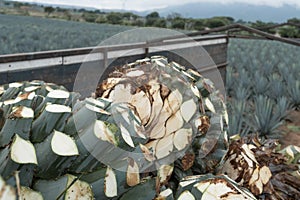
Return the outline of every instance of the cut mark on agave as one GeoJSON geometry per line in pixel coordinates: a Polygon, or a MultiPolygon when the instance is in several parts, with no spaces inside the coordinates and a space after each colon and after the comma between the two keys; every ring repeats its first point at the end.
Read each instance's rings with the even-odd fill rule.
{"type": "Polygon", "coordinates": [[[31,92],[36,90],[40,88],[40,86],[31,86],[27,87],[23,90],[26,92],[31,92]]]}
{"type": "Polygon", "coordinates": [[[115,145],[117,144],[115,143],[117,143],[113,133],[111,131],[103,121],[97,120],[96,121],[94,127],[94,133],[96,137],[103,141],[107,141],[115,145]]]}
{"type": "Polygon", "coordinates": [[[194,196],[193,197],[192,193],[187,190],[182,193],[181,194],[178,198],[178,200],[196,200],[194,196]]]}
{"type": "Polygon", "coordinates": [[[8,105],[15,104],[23,100],[27,100],[25,99],[32,100],[35,96],[35,92],[31,92],[29,93],[25,93],[18,96],[14,99],[11,99],[4,101],[4,105],[8,105]]]}
{"type": "Polygon", "coordinates": [[[209,179],[210,184],[206,190],[201,192],[203,192],[202,200],[203,199],[219,199],[224,195],[233,193],[233,194],[237,192],[233,190],[227,185],[230,184],[224,181],[226,180],[221,179],[219,180],[215,180],[217,181],[211,182],[209,179]]]}
{"type": "Polygon", "coordinates": [[[139,169],[138,164],[133,160],[135,159],[129,158],[128,157],[129,161],[129,162],[127,170],[126,177],[127,185],[130,186],[134,186],[140,183],[139,169]]]}
{"type": "Polygon", "coordinates": [[[140,92],[134,95],[132,95],[131,99],[129,103],[130,103],[135,107],[140,118],[142,122],[142,124],[146,124],[148,121],[150,117],[151,113],[151,104],[145,92],[141,91],[140,92]]]}
{"type": "Polygon", "coordinates": [[[132,139],[130,134],[126,128],[121,124],[120,123],[120,128],[122,137],[127,144],[132,147],[135,147],[132,139]]]}
{"type": "Polygon", "coordinates": [[[111,167],[107,167],[106,173],[104,181],[104,191],[106,196],[109,197],[113,197],[117,196],[117,190],[118,186],[115,172],[113,171],[111,167]]]}
{"type": "Polygon", "coordinates": [[[179,150],[179,151],[182,150],[188,146],[186,145],[189,145],[192,139],[192,129],[181,129],[177,131],[176,131],[174,135],[174,144],[175,148],[179,150]]]}
{"type": "Polygon", "coordinates": [[[51,148],[55,154],[62,156],[72,156],[79,155],[79,154],[75,141],[69,136],[63,133],[58,131],[54,131],[54,134],[51,141],[51,148]]]}
{"type": "Polygon", "coordinates": [[[69,98],[70,94],[69,92],[62,90],[54,90],[50,91],[47,95],[47,97],[57,99],[65,99],[69,98]]]}
{"type": "Polygon", "coordinates": [[[161,165],[158,171],[160,183],[164,184],[167,183],[167,182],[171,175],[173,171],[174,167],[171,165],[161,165]]]}
{"type": "Polygon", "coordinates": [[[91,104],[95,104],[93,105],[98,106],[101,108],[104,108],[105,106],[106,105],[102,102],[98,100],[91,98],[86,98],[85,101],[91,104]]]}
{"type": "Polygon", "coordinates": [[[23,139],[19,136],[16,134],[13,142],[11,148],[11,159],[15,162],[21,164],[27,164],[31,163],[33,164],[37,164],[37,159],[35,149],[32,143],[29,141],[23,139]]]}
{"type": "Polygon", "coordinates": [[[67,106],[56,104],[48,104],[45,109],[47,112],[54,113],[69,113],[71,112],[71,108],[67,106]]]}
{"type": "Polygon", "coordinates": [[[13,107],[12,112],[13,116],[19,118],[33,118],[34,116],[34,111],[30,108],[22,106],[17,106],[19,107],[13,107]]]}
{"type": "Polygon", "coordinates": [[[180,111],[179,110],[167,120],[166,125],[166,135],[170,135],[169,134],[174,132],[180,129],[184,124],[184,122],[181,115],[180,111]]]}
{"type": "Polygon", "coordinates": [[[112,114],[106,111],[101,108],[88,104],[86,104],[85,107],[90,110],[95,112],[107,115],[111,115],[112,114]]]}
{"type": "Polygon", "coordinates": [[[13,82],[15,83],[11,83],[9,84],[9,88],[18,88],[24,85],[22,84],[24,83],[17,82],[13,82]]]}
{"type": "Polygon", "coordinates": [[[186,122],[189,122],[192,117],[196,112],[197,110],[197,106],[194,101],[195,100],[191,99],[187,101],[186,101],[182,104],[180,109],[181,113],[181,114],[183,118],[186,122]]]}
{"type": "Polygon", "coordinates": [[[169,135],[159,140],[156,146],[156,151],[155,156],[156,154],[157,159],[160,159],[165,157],[169,155],[173,150],[173,134],[172,134],[170,135],[169,135]]]}
{"type": "Polygon", "coordinates": [[[208,99],[210,98],[205,98],[205,104],[206,106],[211,112],[216,113],[215,107],[214,106],[210,100],[208,99]]]}
{"type": "Polygon", "coordinates": [[[180,107],[182,103],[183,99],[182,94],[180,93],[178,89],[177,89],[173,91],[169,94],[169,95],[167,99],[170,107],[172,111],[172,113],[175,113],[180,107]]]}
{"type": "Polygon", "coordinates": [[[165,190],[161,192],[160,191],[159,197],[167,197],[173,194],[172,190],[169,188],[165,190]]]}
{"type": "Polygon", "coordinates": [[[126,74],[127,77],[137,77],[143,75],[144,75],[144,71],[140,70],[133,70],[127,73],[126,74]]]}

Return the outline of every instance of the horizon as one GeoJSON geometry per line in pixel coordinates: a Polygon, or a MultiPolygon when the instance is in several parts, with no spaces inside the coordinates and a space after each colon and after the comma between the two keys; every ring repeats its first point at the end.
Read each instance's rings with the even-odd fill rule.
{"type": "Polygon", "coordinates": [[[228,5],[238,3],[244,3],[249,5],[266,6],[277,8],[287,5],[291,6],[295,6],[300,12],[300,1],[296,0],[262,0],[264,1],[258,0],[249,1],[241,0],[186,0],[183,2],[180,0],[173,0],[171,4],[168,0],[162,0],[158,2],[157,1],[141,0],[137,1],[127,0],[103,0],[100,2],[97,0],[85,0],[87,1],[75,0],[72,1],[68,0],[12,0],[10,1],[24,2],[36,4],[49,4],[65,6],[88,7],[97,9],[126,10],[141,12],[167,8],[167,7],[171,6],[177,6],[184,5],[190,3],[210,3],[223,4],[228,5]]]}

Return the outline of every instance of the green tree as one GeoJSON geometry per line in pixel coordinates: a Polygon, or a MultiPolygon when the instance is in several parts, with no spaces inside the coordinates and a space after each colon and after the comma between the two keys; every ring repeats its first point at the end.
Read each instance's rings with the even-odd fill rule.
{"type": "Polygon", "coordinates": [[[282,27],[279,29],[279,33],[282,37],[295,38],[300,38],[300,33],[299,28],[298,28],[291,26],[284,26],[286,27],[282,27]]]}
{"type": "Polygon", "coordinates": [[[177,18],[173,20],[172,23],[172,28],[177,29],[184,29],[185,27],[185,20],[182,18],[177,18]]]}
{"type": "Polygon", "coordinates": [[[56,10],[52,7],[50,6],[46,6],[48,7],[44,7],[44,13],[45,11],[48,15],[48,16],[53,12],[56,10]]]}
{"type": "Polygon", "coordinates": [[[300,19],[298,18],[290,18],[292,19],[288,19],[287,22],[295,24],[299,24],[300,26],[300,19]]]}
{"type": "Polygon", "coordinates": [[[84,12],[82,15],[83,19],[87,22],[95,22],[97,18],[97,14],[88,12],[84,12]]]}
{"type": "Polygon", "coordinates": [[[207,19],[205,25],[210,28],[214,28],[227,25],[225,20],[220,18],[209,18],[211,19],[207,19]]]}
{"type": "Polygon", "coordinates": [[[205,24],[204,20],[198,19],[194,21],[194,25],[193,25],[195,30],[199,30],[198,31],[206,29],[205,28],[205,24]]]}
{"type": "Polygon", "coordinates": [[[167,27],[166,26],[166,20],[163,18],[159,18],[161,19],[157,19],[154,23],[153,26],[163,28],[167,27]]]}
{"type": "Polygon", "coordinates": [[[108,23],[113,24],[122,24],[122,14],[120,13],[114,12],[110,12],[112,13],[107,14],[106,18],[108,23]]]}
{"type": "Polygon", "coordinates": [[[146,16],[146,24],[144,25],[149,26],[155,26],[155,22],[156,24],[158,19],[159,21],[160,17],[158,12],[153,12],[149,14],[146,16]]]}

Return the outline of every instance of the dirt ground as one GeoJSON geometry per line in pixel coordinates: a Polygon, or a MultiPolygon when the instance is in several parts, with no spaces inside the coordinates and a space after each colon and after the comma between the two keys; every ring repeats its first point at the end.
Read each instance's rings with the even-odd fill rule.
{"type": "Polygon", "coordinates": [[[280,129],[283,133],[283,135],[279,140],[283,148],[289,145],[295,145],[300,146],[300,111],[293,111],[291,112],[290,112],[284,125],[280,127],[280,129]]]}

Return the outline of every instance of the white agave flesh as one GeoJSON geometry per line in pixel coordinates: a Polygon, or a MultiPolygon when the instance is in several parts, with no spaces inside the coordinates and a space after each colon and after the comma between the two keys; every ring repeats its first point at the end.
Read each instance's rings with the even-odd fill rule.
{"type": "Polygon", "coordinates": [[[215,183],[211,183],[205,191],[203,191],[203,194],[202,199],[209,199],[214,200],[212,199],[218,200],[224,195],[229,194],[233,194],[237,192],[231,189],[233,188],[228,187],[228,183],[221,179],[220,182],[215,183]]]}
{"type": "Polygon", "coordinates": [[[165,157],[169,155],[173,150],[173,134],[169,135],[159,140],[156,146],[156,149],[155,154],[157,159],[160,159],[165,157]]]}
{"type": "Polygon", "coordinates": [[[16,200],[17,198],[17,196],[15,190],[13,189],[14,188],[8,185],[6,185],[0,192],[0,196],[1,200],[16,200]]]}
{"type": "Polygon", "coordinates": [[[196,183],[193,187],[197,188],[201,193],[205,192],[210,185],[210,182],[208,181],[203,181],[205,182],[200,182],[196,183]]]}
{"type": "Polygon", "coordinates": [[[151,83],[150,95],[152,96],[153,100],[152,104],[150,117],[148,122],[147,125],[151,124],[159,115],[163,107],[163,101],[160,95],[160,86],[156,82],[152,84],[151,83]]]}
{"type": "Polygon", "coordinates": [[[162,183],[166,182],[171,175],[173,171],[174,167],[171,165],[161,165],[158,170],[158,174],[160,181],[160,183],[162,183]]]}
{"type": "Polygon", "coordinates": [[[194,196],[187,190],[183,192],[182,192],[178,198],[177,200],[196,200],[194,196]]]}
{"type": "Polygon", "coordinates": [[[259,174],[260,179],[264,185],[267,184],[272,176],[272,174],[270,170],[267,166],[264,166],[260,169],[259,174]]]}
{"type": "Polygon", "coordinates": [[[75,142],[71,137],[63,133],[58,131],[54,131],[54,134],[51,141],[51,148],[54,153],[61,156],[72,156],[79,155],[79,154],[76,143],[75,142]]]}
{"type": "Polygon", "coordinates": [[[178,184],[182,187],[185,187],[196,182],[198,180],[185,180],[187,181],[183,181],[178,184]]]}
{"type": "Polygon", "coordinates": [[[198,98],[202,98],[201,97],[200,93],[198,89],[195,85],[191,85],[191,89],[195,96],[197,96],[198,98]]]}
{"type": "Polygon", "coordinates": [[[8,105],[15,104],[23,100],[27,100],[25,99],[32,100],[34,98],[35,94],[35,92],[31,92],[29,93],[25,93],[18,96],[14,99],[11,99],[4,101],[4,105],[8,105]]]}
{"type": "Polygon", "coordinates": [[[227,125],[229,124],[229,119],[227,110],[225,110],[224,113],[224,118],[227,125]]]}
{"type": "Polygon", "coordinates": [[[71,108],[67,106],[56,104],[48,104],[45,109],[47,112],[54,113],[69,113],[71,112],[71,108]]]}
{"type": "Polygon", "coordinates": [[[153,152],[154,155],[155,153],[156,147],[159,140],[153,140],[149,142],[144,145],[146,147],[150,150],[149,151],[153,152]]]}
{"type": "Polygon", "coordinates": [[[93,198],[93,194],[91,186],[87,183],[83,181],[79,180],[76,180],[71,186],[70,185],[76,177],[68,175],[70,176],[68,182],[68,186],[69,186],[71,187],[66,191],[64,199],[88,200],[92,200],[93,198]]]}
{"type": "Polygon", "coordinates": [[[126,181],[128,186],[134,186],[140,183],[139,168],[137,163],[131,158],[129,158],[129,162],[126,175],[126,181]]]}
{"type": "Polygon", "coordinates": [[[258,163],[254,155],[253,150],[252,152],[250,148],[249,150],[249,146],[247,144],[243,144],[242,147],[242,148],[245,152],[245,153],[251,160],[257,164],[258,164],[258,163]]]}
{"type": "Polygon", "coordinates": [[[69,92],[62,90],[54,90],[50,91],[47,95],[47,97],[57,99],[65,99],[69,98],[70,94],[69,92]]]}
{"type": "Polygon", "coordinates": [[[109,96],[109,99],[113,100],[114,103],[129,102],[130,102],[131,96],[132,98],[131,91],[131,85],[127,84],[128,85],[121,84],[119,84],[114,87],[113,92],[112,90],[109,96]]]}
{"type": "Polygon", "coordinates": [[[226,174],[234,180],[236,180],[239,176],[239,170],[235,168],[237,167],[235,165],[234,167],[231,163],[232,160],[234,160],[234,163],[240,163],[240,161],[243,157],[240,155],[237,156],[237,154],[231,154],[229,158],[225,161],[222,167],[222,173],[225,174],[226,174]]]}
{"type": "Polygon", "coordinates": [[[88,104],[86,104],[85,107],[90,110],[98,113],[107,115],[111,115],[112,114],[108,112],[101,108],[88,104]]]}
{"type": "Polygon", "coordinates": [[[249,185],[251,185],[255,183],[255,182],[259,180],[259,167],[256,167],[256,168],[253,172],[249,181],[249,185]]]}
{"type": "Polygon", "coordinates": [[[155,62],[158,66],[162,67],[165,67],[165,64],[158,59],[156,59],[152,61],[154,61],[154,64],[155,62]]]}
{"type": "MultiPolygon", "coordinates": [[[[152,139],[157,139],[161,138],[165,136],[166,128],[164,125],[164,121],[162,120],[163,121],[159,121],[153,128],[150,133],[149,137],[152,139]]],[[[162,119],[161,117],[160,119],[162,119]]]]}
{"type": "Polygon", "coordinates": [[[142,144],[139,144],[140,147],[146,160],[149,160],[147,161],[151,162],[155,160],[153,153],[148,149],[149,148],[142,144]]]}
{"type": "Polygon", "coordinates": [[[150,117],[151,113],[151,104],[149,99],[145,93],[144,91],[141,91],[137,93],[133,95],[132,94],[130,101],[127,103],[129,103],[135,107],[139,116],[141,120],[143,125],[145,125],[148,121],[150,117]]]}
{"type": "Polygon", "coordinates": [[[12,88],[18,88],[24,85],[22,84],[24,83],[16,82],[12,82],[14,83],[9,83],[9,86],[7,87],[12,88]]]}
{"type": "Polygon", "coordinates": [[[136,147],[135,146],[132,139],[130,134],[126,128],[125,128],[121,123],[119,127],[120,127],[122,137],[127,144],[132,147],[136,147]]]}
{"type": "Polygon", "coordinates": [[[184,122],[189,122],[192,117],[196,112],[197,110],[197,106],[194,101],[195,100],[191,99],[187,101],[186,101],[182,104],[180,108],[181,114],[183,118],[186,121],[184,122]]]}
{"type": "Polygon", "coordinates": [[[192,139],[192,129],[181,129],[179,130],[174,133],[174,137],[173,140],[175,148],[180,151],[181,150],[182,150],[188,146],[186,145],[189,145],[192,139]]]}
{"type": "Polygon", "coordinates": [[[33,118],[34,116],[34,111],[30,108],[22,106],[17,106],[19,107],[13,107],[12,112],[12,114],[13,112],[15,116],[21,118],[33,118]]]}
{"type": "Polygon", "coordinates": [[[140,70],[132,70],[126,73],[127,78],[128,77],[137,77],[143,75],[144,75],[144,71],[140,70]]]}
{"type": "Polygon", "coordinates": [[[25,90],[23,91],[27,92],[31,92],[36,90],[42,87],[38,86],[30,86],[23,89],[25,90]]]}
{"type": "Polygon", "coordinates": [[[112,168],[111,167],[107,167],[106,173],[104,181],[104,191],[106,196],[109,197],[113,197],[117,196],[118,185],[117,182],[116,175],[112,168]]]}
{"type": "Polygon", "coordinates": [[[27,164],[31,163],[33,164],[37,164],[37,159],[35,149],[33,145],[30,141],[22,139],[21,137],[16,134],[13,142],[11,146],[11,159],[15,162],[21,164],[27,164]]]}
{"type": "Polygon", "coordinates": [[[103,141],[107,141],[115,145],[116,145],[116,140],[113,133],[111,131],[106,125],[103,121],[97,120],[96,119],[94,126],[94,133],[96,137],[103,141]]]}
{"type": "Polygon", "coordinates": [[[182,95],[178,89],[177,89],[173,91],[172,91],[167,98],[168,103],[170,108],[173,114],[174,113],[180,108],[180,107],[182,103],[183,99],[182,95]]]}
{"type": "Polygon", "coordinates": [[[166,135],[168,135],[180,129],[184,124],[183,117],[182,119],[181,112],[179,110],[167,120],[166,125],[166,135]]]}
{"type": "Polygon", "coordinates": [[[249,157],[242,152],[241,153],[241,154],[245,160],[248,164],[249,168],[252,168],[254,165],[253,161],[250,159],[249,158],[249,157]]]}
{"type": "Polygon", "coordinates": [[[134,130],[135,132],[140,138],[147,139],[147,138],[144,134],[145,132],[143,131],[145,131],[143,126],[141,126],[135,121],[133,121],[134,130]]]}
{"type": "Polygon", "coordinates": [[[93,105],[98,106],[101,108],[104,108],[105,106],[106,105],[102,102],[93,98],[86,98],[85,101],[93,105]]]}
{"type": "Polygon", "coordinates": [[[214,106],[210,100],[208,99],[210,98],[205,98],[205,100],[204,101],[206,106],[211,112],[216,113],[215,107],[214,106]]]}
{"type": "Polygon", "coordinates": [[[43,195],[42,197],[41,193],[35,191],[29,188],[21,186],[20,195],[21,193],[20,199],[25,200],[43,200],[43,195]]]}
{"type": "Polygon", "coordinates": [[[167,197],[173,194],[172,190],[168,188],[169,189],[163,190],[165,191],[160,192],[159,197],[167,197]]]}

